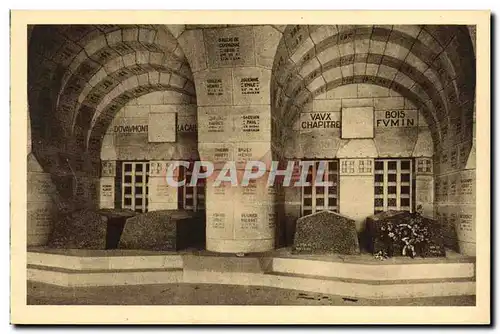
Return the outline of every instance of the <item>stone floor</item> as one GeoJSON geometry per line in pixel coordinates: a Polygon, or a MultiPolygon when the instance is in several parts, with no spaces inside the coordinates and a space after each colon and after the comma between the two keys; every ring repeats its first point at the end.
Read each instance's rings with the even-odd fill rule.
{"type": "Polygon", "coordinates": [[[27,291],[27,305],[325,305],[348,306],[470,306],[475,305],[475,296],[442,297],[386,300],[348,299],[338,296],[265,287],[205,284],[171,284],[78,288],[66,288],[40,283],[28,282],[27,291]]]}

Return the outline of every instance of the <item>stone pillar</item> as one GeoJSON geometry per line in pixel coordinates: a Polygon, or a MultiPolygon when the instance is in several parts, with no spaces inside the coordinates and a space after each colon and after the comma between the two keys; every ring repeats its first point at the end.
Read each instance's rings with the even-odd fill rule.
{"type": "Polygon", "coordinates": [[[339,200],[339,212],[342,214],[355,220],[358,231],[362,229],[364,221],[367,216],[373,215],[374,211],[374,158],[364,158],[362,159],[340,159],[339,200]]]}
{"type": "Polygon", "coordinates": [[[274,194],[266,186],[267,178],[261,178],[251,187],[234,186],[224,181],[220,187],[213,186],[216,177],[226,161],[236,161],[239,176],[243,175],[245,162],[252,160],[270,159],[271,145],[271,132],[270,81],[272,61],[277,43],[269,39],[278,37],[274,28],[269,26],[261,27],[246,26],[226,28],[206,28],[187,30],[179,37],[180,45],[190,45],[183,50],[190,61],[196,87],[198,110],[198,149],[201,159],[218,163],[213,177],[207,180],[206,203],[207,249],[212,251],[234,253],[262,252],[274,249],[275,237],[274,194]]]}
{"type": "Polygon", "coordinates": [[[46,244],[52,228],[52,223],[57,214],[57,206],[54,199],[57,195],[57,191],[49,173],[44,172],[32,152],[27,155],[27,246],[41,246],[46,244]]]}
{"type": "Polygon", "coordinates": [[[367,216],[373,215],[374,211],[374,159],[378,156],[373,139],[351,139],[345,146],[341,147],[337,153],[340,165],[339,174],[339,212],[355,220],[358,231],[362,230],[364,221],[367,216]]]}

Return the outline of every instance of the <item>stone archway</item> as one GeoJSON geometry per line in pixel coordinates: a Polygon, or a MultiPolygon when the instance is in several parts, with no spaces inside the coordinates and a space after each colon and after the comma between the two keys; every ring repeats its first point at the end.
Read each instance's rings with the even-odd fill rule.
{"type": "MultiPolygon", "coordinates": [[[[287,158],[293,158],[286,148],[288,144],[296,135],[293,127],[300,115],[316,98],[330,94],[335,98],[335,90],[348,86],[367,85],[382,87],[407,100],[421,112],[430,131],[434,153],[433,174],[436,186],[435,197],[432,201],[433,211],[444,226],[469,230],[458,235],[461,252],[474,253],[474,189],[469,186],[474,179],[474,168],[468,164],[469,157],[474,151],[474,130],[475,56],[469,31],[466,26],[377,26],[320,25],[316,26],[296,25],[285,28],[274,59],[271,83],[273,127],[274,131],[273,140],[278,145],[278,154],[287,158]],[[459,186],[464,193],[457,194],[459,186]],[[447,196],[450,191],[454,197],[447,196]]],[[[379,156],[375,148],[367,157],[373,158],[379,156]]],[[[338,157],[334,151],[332,157],[338,157]]]]}
{"type": "MultiPolygon", "coordinates": [[[[129,101],[149,93],[158,91],[175,92],[195,101],[196,96],[190,67],[179,44],[168,28],[162,25],[37,25],[30,27],[28,74],[28,91],[32,136],[32,151],[42,170],[51,177],[51,182],[67,210],[97,206],[99,177],[101,166],[99,154],[107,128],[117,112],[129,101]]],[[[36,187],[28,191],[37,192],[36,187]]]]}

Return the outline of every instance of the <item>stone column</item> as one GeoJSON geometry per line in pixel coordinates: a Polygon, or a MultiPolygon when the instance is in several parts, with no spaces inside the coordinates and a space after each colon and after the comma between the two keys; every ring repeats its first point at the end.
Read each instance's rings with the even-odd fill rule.
{"type": "Polygon", "coordinates": [[[32,153],[28,153],[27,161],[27,246],[41,246],[47,243],[53,225],[53,221],[57,216],[57,189],[52,181],[51,174],[44,172],[42,168],[32,153]]]}
{"type": "Polygon", "coordinates": [[[339,212],[355,220],[358,231],[362,230],[365,219],[368,216],[373,215],[374,211],[374,160],[377,156],[377,152],[373,139],[352,139],[345,146],[341,147],[337,153],[340,165],[339,172],[339,212]]]}
{"type": "Polygon", "coordinates": [[[249,187],[234,186],[224,181],[220,187],[214,187],[215,178],[227,161],[235,161],[240,183],[246,161],[263,159],[271,160],[271,134],[270,81],[272,64],[277,42],[271,39],[280,37],[273,27],[238,26],[229,28],[206,28],[187,30],[179,37],[180,45],[186,45],[184,51],[190,62],[196,87],[198,110],[198,148],[201,160],[217,162],[213,177],[207,180],[206,201],[207,250],[219,252],[238,253],[259,252],[271,250],[275,247],[275,232],[274,195],[272,190],[266,187],[267,178],[263,177],[249,187]]]}

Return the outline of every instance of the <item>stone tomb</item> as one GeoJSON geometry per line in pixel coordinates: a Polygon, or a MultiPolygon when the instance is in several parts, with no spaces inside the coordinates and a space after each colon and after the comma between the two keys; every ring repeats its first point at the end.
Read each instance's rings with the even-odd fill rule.
{"type": "Polygon", "coordinates": [[[53,248],[80,249],[106,249],[106,243],[107,226],[105,217],[92,210],[82,209],[68,214],[56,220],[51,234],[49,238],[48,247],[53,248]]]}
{"type": "MultiPolygon", "coordinates": [[[[388,226],[391,225],[391,232],[395,232],[395,228],[403,224],[411,226],[418,224],[420,228],[425,227],[429,230],[428,242],[419,245],[415,243],[415,248],[418,256],[427,257],[441,257],[445,256],[444,240],[442,227],[437,221],[416,213],[412,213],[405,211],[394,211],[381,212],[371,216],[366,219],[366,225],[364,242],[367,250],[374,254],[384,250],[388,256],[402,256],[402,252],[404,245],[401,241],[395,241],[389,237],[388,226]]],[[[406,232],[411,233],[409,229],[404,229],[406,232]]],[[[413,235],[407,234],[411,237],[413,235]]]]}
{"type": "Polygon", "coordinates": [[[165,251],[176,251],[192,247],[199,248],[203,247],[205,236],[205,219],[204,214],[179,210],[159,210],[137,215],[128,219],[126,223],[120,239],[119,248],[124,249],[135,249],[165,251]]]}
{"type": "Polygon", "coordinates": [[[326,253],[349,254],[360,254],[358,238],[354,220],[336,213],[329,211],[323,211],[302,217],[297,220],[294,242],[292,250],[293,254],[313,254],[326,253]]]}
{"type": "Polygon", "coordinates": [[[120,237],[126,219],[135,215],[136,213],[130,210],[112,209],[102,209],[98,211],[83,209],[68,214],[57,220],[50,236],[48,246],[52,248],[81,249],[113,249],[117,248],[120,237]]]}

